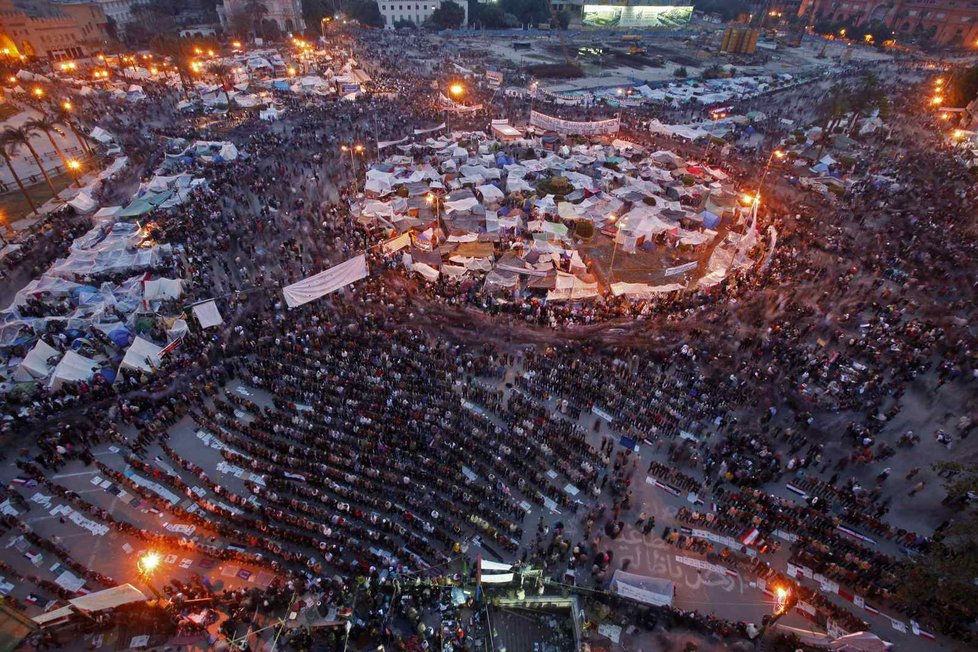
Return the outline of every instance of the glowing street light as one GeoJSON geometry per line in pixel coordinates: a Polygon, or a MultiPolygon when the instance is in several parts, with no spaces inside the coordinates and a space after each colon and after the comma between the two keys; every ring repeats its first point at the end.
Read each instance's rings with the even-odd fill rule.
{"type": "Polygon", "coordinates": [[[465,87],[460,83],[454,83],[450,85],[449,90],[450,94],[455,97],[461,97],[465,92],[465,87]]]}
{"type": "Polygon", "coordinates": [[[67,111],[71,111],[73,107],[72,102],[69,100],[64,100],[61,105],[64,110],[67,111]]]}
{"type": "Polygon", "coordinates": [[[939,106],[943,104],[944,99],[943,96],[939,95],[935,95],[930,101],[931,105],[935,106],[939,106]]]}
{"type": "Polygon", "coordinates": [[[72,170],[77,170],[81,168],[81,163],[76,159],[68,159],[67,164],[68,168],[72,170]]]}
{"type": "Polygon", "coordinates": [[[241,44],[242,45],[240,41],[233,41],[232,43],[232,47],[235,48],[241,48],[241,44]]]}
{"type": "Polygon", "coordinates": [[[35,96],[39,98],[43,97],[44,93],[43,89],[39,87],[35,87],[32,92],[35,96]]]}
{"type": "Polygon", "coordinates": [[[292,66],[289,66],[287,70],[288,76],[292,77],[296,75],[296,68],[292,66]]]}
{"type": "Polygon", "coordinates": [[[351,144],[350,146],[343,144],[340,149],[344,152],[349,152],[351,161],[351,169],[353,174],[354,188],[354,195],[358,194],[358,181],[355,157],[356,154],[362,154],[366,148],[361,144],[351,144]]]}
{"type": "Polygon", "coordinates": [[[161,555],[156,552],[148,552],[137,560],[137,570],[140,576],[156,597],[158,599],[162,598],[160,593],[150,581],[151,577],[162,561],[161,555]]]}

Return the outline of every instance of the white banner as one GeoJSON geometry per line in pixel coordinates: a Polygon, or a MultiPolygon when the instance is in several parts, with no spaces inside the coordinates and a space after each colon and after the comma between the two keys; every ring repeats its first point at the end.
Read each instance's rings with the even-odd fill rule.
{"type": "Polygon", "coordinates": [[[365,255],[360,255],[319,273],[282,289],[289,308],[297,307],[351,284],[366,277],[368,273],[365,255]]]}
{"type": "Polygon", "coordinates": [[[694,269],[698,266],[698,262],[694,261],[689,263],[665,269],[663,273],[664,276],[670,276],[680,274],[694,269]]]}
{"type": "Polygon", "coordinates": [[[612,134],[619,132],[619,122],[618,118],[608,120],[588,122],[581,122],[565,120],[532,111],[530,121],[532,126],[542,129],[555,131],[562,134],[577,135],[589,135],[612,134]]]}
{"type": "Polygon", "coordinates": [[[482,570],[509,572],[513,565],[496,562],[490,560],[482,559],[480,565],[482,570]]]}
{"type": "Polygon", "coordinates": [[[200,324],[201,328],[205,329],[219,325],[223,323],[223,319],[213,299],[204,303],[193,306],[192,311],[200,324]]]}
{"type": "Polygon", "coordinates": [[[415,129],[413,132],[414,135],[420,135],[440,130],[446,128],[446,123],[441,123],[441,124],[431,128],[425,129],[415,129]]]}
{"type": "Polygon", "coordinates": [[[401,144],[407,142],[410,138],[406,136],[398,140],[390,141],[377,141],[377,149],[381,150],[390,146],[401,144]]]}
{"type": "Polygon", "coordinates": [[[502,574],[483,575],[481,579],[482,583],[507,583],[513,581],[514,577],[514,573],[506,573],[502,574]]]}

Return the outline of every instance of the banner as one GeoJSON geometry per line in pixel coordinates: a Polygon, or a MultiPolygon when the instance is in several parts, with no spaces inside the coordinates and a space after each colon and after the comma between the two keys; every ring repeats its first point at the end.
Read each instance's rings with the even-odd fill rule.
{"type": "Polygon", "coordinates": [[[692,262],[677,266],[668,268],[664,270],[663,275],[666,276],[678,275],[691,270],[696,269],[699,263],[694,261],[692,262]]]}
{"type": "Polygon", "coordinates": [[[535,111],[531,111],[530,125],[545,130],[555,131],[562,134],[573,135],[589,135],[612,134],[619,132],[619,122],[618,118],[608,120],[589,122],[581,122],[565,120],[543,114],[535,111]]]}
{"type": "Polygon", "coordinates": [[[366,277],[368,274],[365,253],[339,264],[320,273],[283,288],[283,293],[287,304],[290,309],[302,305],[353,283],[366,277]]]}
{"type": "Polygon", "coordinates": [[[490,87],[498,87],[502,85],[504,78],[503,73],[498,71],[486,71],[486,77],[490,87]]]}
{"type": "Polygon", "coordinates": [[[409,141],[409,137],[406,136],[398,140],[390,141],[377,141],[377,149],[381,150],[390,146],[402,144],[409,141]]]}
{"type": "Polygon", "coordinates": [[[544,100],[558,105],[577,106],[588,106],[594,101],[594,97],[591,93],[576,94],[570,95],[558,93],[544,89],[539,92],[544,100]]]}
{"type": "Polygon", "coordinates": [[[416,129],[412,132],[415,136],[429,133],[440,130],[446,128],[446,124],[444,122],[436,126],[426,129],[416,129]]]}

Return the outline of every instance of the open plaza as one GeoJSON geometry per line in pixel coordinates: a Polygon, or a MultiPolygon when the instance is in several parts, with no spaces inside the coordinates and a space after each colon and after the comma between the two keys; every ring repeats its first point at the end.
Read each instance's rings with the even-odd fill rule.
{"type": "Polygon", "coordinates": [[[976,381],[976,190],[978,76],[968,57],[805,33],[792,44],[764,29],[755,52],[721,52],[725,26],[701,18],[671,30],[385,30],[325,17],[315,30],[282,39],[191,37],[59,62],[11,57],[4,61],[0,236],[0,649],[333,650],[536,652],[691,650],[967,650],[978,644],[976,381]]]}

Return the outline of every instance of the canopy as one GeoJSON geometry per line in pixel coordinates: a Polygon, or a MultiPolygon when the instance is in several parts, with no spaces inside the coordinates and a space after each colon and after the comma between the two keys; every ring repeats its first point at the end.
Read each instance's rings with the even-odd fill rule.
{"type": "Polygon", "coordinates": [[[870,632],[861,631],[846,635],[833,640],[830,644],[830,648],[837,652],[884,652],[892,647],[892,644],[883,640],[878,636],[870,632]]]}
{"type": "Polygon", "coordinates": [[[163,348],[137,336],[126,352],[119,369],[130,369],[146,371],[153,371],[160,366],[160,353],[163,348]]]}
{"type": "Polygon", "coordinates": [[[182,280],[161,278],[144,282],[143,293],[144,299],[151,301],[163,299],[178,299],[182,293],[182,280]]]}
{"type": "Polygon", "coordinates": [[[69,350],[55,368],[48,383],[51,389],[57,390],[66,382],[77,382],[89,380],[99,367],[99,363],[69,350]]]}
{"type": "Polygon", "coordinates": [[[31,350],[13,373],[13,380],[20,382],[27,382],[44,379],[51,373],[52,367],[48,364],[48,360],[59,355],[58,351],[43,341],[39,339],[31,350]]]}
{"type": "Polygon", "coordinates": [[[85,595],[68,601],[69,606],[64,607],[41,614],[33,618],[34,622],[42,626],[64,619],[77,611],[93,613],[103,611],[134,602],[144,602],[148,599],[140,590],[130,584],[125,584],[85,595]]]}
{"type": "Polygon", "coordinates": [[[223,324],[223,319],[214,300],[210,300],[200,304],[193,306],[192,311],[200,324],[201,328],[205,329],[223,324]]]}

